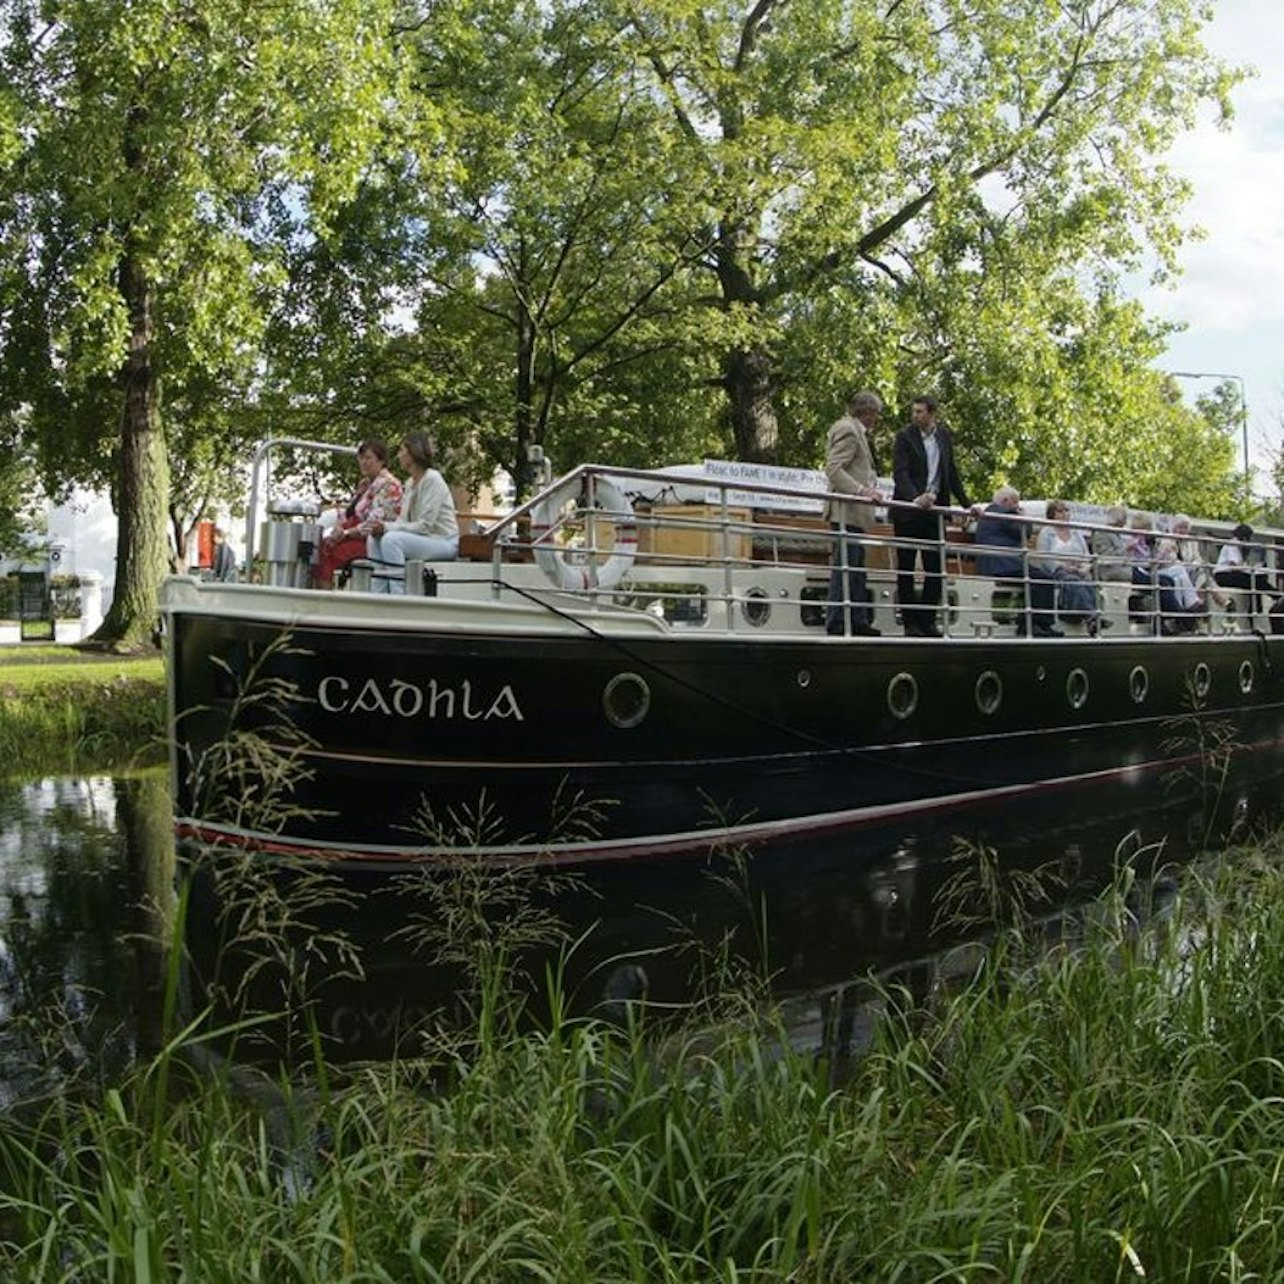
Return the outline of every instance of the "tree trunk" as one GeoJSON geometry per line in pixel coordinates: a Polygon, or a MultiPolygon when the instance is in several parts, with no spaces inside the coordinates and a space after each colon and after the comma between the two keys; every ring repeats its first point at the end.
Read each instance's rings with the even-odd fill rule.
{"type": "Polygon", "coordinates": [[[160,383],[152,362],[153,302],[151,286],[139,258],[127,252],[121,261],[120,285],[130,319],[129,351],[122,373],[124,389],[116,491],[118,534],[115,588],[111,606],[92,642],[122,650],[140,649],[151,644],[157,618],[158,587],[167,570],[166,530],[168,495],[168,459],[160,421],[160,383]]]}
{"type": "Polygon", "coordinates": [[[724,385],[729,402],[737,459],[749,462],[776,462],[778,447],[778,422],[774,406],[774,382],[772,356],[766,349],[761,347],[750,350],[734,349],[724,358],[724,385]]]}
{"type": "MultiPolygon", "coordinates": [[[[728,401],[737,459],[749,462],[775,462],[778,448],[778,422],[774,406],[774,361],[765,345],[747,347],[738,346],[728,351],[723,358],[723,384],[728,401]]],[[[738,309],[752,315],[762,307],[762,298],[754,279],[752,248],[755,241],[753,220],[727,220],[720,225],[717,252],[717,271],[724,309],[738,309]]]]}
{"type": "Polygon", "coordinates": [[[515,466],[513,475],[517,500],[523,500],[531,489],[534,472],[528,451],[533,442],[533,403],[535,382],[536,328],[527,300],[524,244],[520,251],[518,280],[520,286],[514,291],[517,313],[515,394],[515,466]]]}

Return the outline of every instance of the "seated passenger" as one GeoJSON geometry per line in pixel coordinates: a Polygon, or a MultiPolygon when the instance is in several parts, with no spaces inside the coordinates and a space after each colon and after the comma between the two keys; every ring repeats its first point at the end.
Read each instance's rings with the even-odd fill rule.
{"type": "Polygon", "coordinates": [[[975,532],[976,566],[978,574],[994,578],[1018,581],[1025,586],[1032,630],[1027,630],[1024,608],[1016,620],[1017,633],[1023,635],[1030,631],[1041,637],[1064,636],[1053,626],[1054,584],[1040,567],[1026,557],[1026,524],[1011,519],[1020,513],[1020,494],[1013,486],[1002,486],[995,492],[992,502],[979,518],[975,532]]]}
{"type": "Polygon", "coordinates": [[[383,574],[376,572],[374,591],[405,594],[404,567],[408,558],[436,561],[452,561],[458,557],[459,545],[458,526],[453,498],[441,473],[432,467],[432,448],[427,432],[415,431],[406,436],[398,450],[398,460],[411,478],[404,490],[400,512],[396,520],[375,520],[364,522],[360,528],[368,537],[367,552],[369,557],[382,565],[383,574]]]}
{"type": "Polygon", "coordinates": [[[1129,582],[1132,578],[1132,568],[1127,549],[1127,534],[1125,530],[1129,512],[1124,505],[1112,505],[1105,513],[1106,529],[1098,529],[1091,532],[1090,546],[1095,559],[1096,578],[1100,581],[1113,582],[1129,582]]]}
{"type": "Polygon", "coordinates": [[[321,539],[318,559],[314,572],[314,583],[321,588],[333,588],[335,572],[354,559],[367,556],[366,538],[359,528],[366,522],[391,520],[397,516],[402,498],[402,485],[388,468],[388,447],[382,438],[372,437],[362,442],[358,449],[357,459],[362,478],[350,502],[336,524],[328,529],[321,539]]]}
{"type": "Polygon", "coordinates": [[[1204,595],[1195,588],[1185,565],[1178,559],[1178,543],[1170,538],[1161,538],[1156,545],[1156,557],[1163,630],[1168,633],[1193,631],[1206,609],[1204,595]]]}
{"type": "Polygon", "coordinates": [[[1184,567],[1193,587],[1205,600],[1210,597],[1220,605],[1226,605],[1226,596],[1218,591],[1200,541],[1192,532],[1190,517],[1180,514],[1173,518],[1170,536],[1175,549],[1177,561],[1184,567]]]}
{"type": "Polygon", "coordinates": [[[1069,505],[1060,499],[1048,502],[1046,513],[1050,523],[1040,530],[1036,544],[1037,551],[1043,556],[1038,561],[1050,578],[1056,581],[1059,612],[1063,618],[1082,618],[1090,635],[1097,635],[1099,624],[1096,586],[1091,579],[1092,559],[1084,533],[1067,525],[1070,517],[1069,505]]]}
{"type": "Polygon", "coordinates": [[[1133,518],[1127,544],[1132,566],[1132,583],[1140,588],[1157,589],[1160,618],[1165,632],[1191,631],[1204,607],[1184,569],[1177,563],[1175,546],[1169,541],[1155,541],[1153,518],[1144,513],[1136,513],[1133,518]]]}
{"type": "Polygon", "coordinates": [[[1248,591],[1249,615],[1256,615],[1259,608],[1259,594],[1269,590],[1269,576],[1260,565],[1255,565],[1256,559],[1253,547],[1254,532],[1249,525],[1242,523],[1234,528],[1231,539],[1221,549],[1213,574],[1214,582],[1224,588],[1248,591]]]}

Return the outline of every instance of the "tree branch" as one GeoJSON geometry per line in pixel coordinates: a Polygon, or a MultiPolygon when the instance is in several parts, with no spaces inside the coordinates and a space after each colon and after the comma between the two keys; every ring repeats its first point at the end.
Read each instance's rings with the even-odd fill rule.
{"type": "Polygon", "coordinates": [[[699,134],[682,104],[675,84],[676,74],[653,44],[640,19],[630,6],[629,24],[643,41],[645,54],[654,69],[680,129],[690,141],[699,141],[699,134]]]}
{"type": "MultiPolygon", "coordinates": [[[[1085,64],[1083,56],[1087,33],[1081,29],[1063,76],[1032,120],[1008,146],[966,171],[964,177],[972,186],[1006,166],[1020,151],[1025,142],[1040,131],[1055,114],[1058,107],[1069,94],[1085,64]]],[[[936,197],[939,188],[933,184],[863,235],[856,244],[856,255],[865,259],[921,214],[936,197]]],[[[783,283],[771,293],[778,294],[790,286],[804,285],[837,269],[845,259],[844,253],[835,250],[826,254],[787,285],[783,283]]]]}
{"type": "Polygon", "coordinates": [[[763,26],[773,10],[784,4],[786,0],[758,0],[746,18],[742,28],[736,57],[733,64],[733,70],[739,73],[754,51],[763,26]]]}

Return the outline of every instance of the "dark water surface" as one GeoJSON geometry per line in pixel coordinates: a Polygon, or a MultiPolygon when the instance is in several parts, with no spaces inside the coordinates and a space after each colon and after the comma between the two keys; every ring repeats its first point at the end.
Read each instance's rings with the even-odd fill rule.
{"type": "Polygon", "coordinates": [[[0,1113],[42,1097],[77,1077],[110,1075],[157,1041],[165,960],[164,941],[173,895],[172,845],[169,841],[168,794],[162,774],[125,778],[48,779],[27,783],[0,780],[0,1113]]]}
{"type": "MultiPolygon", "coordinates": [[[[516,960],[527,966],[537,1009],[546,969],[559,966],[571,1010],[619,1015],[626,999],[677,1007],[737,986],[790,999],[801,1042],[819,1038],[834,989],[872,972],[902,971],[924,985],[962,956],[949,951],[1022,913],[1040,919],[1108,884],[1121,852],[1150,864],[1182,856],[1207,817],[1146,805],[1121,792],[1069,813],[1054,800],[1005,815],[990,810],[970,833],[964,819],[864,834],[859,849],[808,850],[759,877],[751,852],[724,853],[694,868],[659,864],[548,888],[542,874],[483,879],[467,874],[336,884],[237,873],[224,852],[191,877],[183,963],[173,974],[180,1020],[212,1008],[214,1025],[264,1013],[287,1014],[238,1037],[239,1053],[307,1057],[316,1036],[334,1061],[415,1050],[415,1024],[431,1017],[467,1019],[464,999],[478,991],[477,958],[516,960]]],[[[129,776],[0,783],[0,1112],[47,1095],[72,1076],[104,1077],[160,1046],[176,892],[176,881],[169,795],[162,772],[129,776]]]]}

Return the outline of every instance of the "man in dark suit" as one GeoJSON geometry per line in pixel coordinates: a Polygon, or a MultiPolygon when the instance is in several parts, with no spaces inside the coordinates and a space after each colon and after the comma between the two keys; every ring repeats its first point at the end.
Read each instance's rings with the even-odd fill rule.
{"type": "Polygon", "coordinates": [[[938,422],[938,402],[931,396],[919,396],[911,403],[911,423],[895,437],[893,467],[894,484],[893,499],[911,507],[893,506],[890,511],[896,540],[924,541],[911,546],[899,543],[896,549],[898,597],[906,636],[942,637],[936,618],[943,591],[941,543],[943,536],[940,507],[948,507],[951,495],[964,507],[970,507],[957,470],[950,433],[938,422]],[[921,555],[924,577],[921,593],[915,589],[916,562],[921,555]]]}

